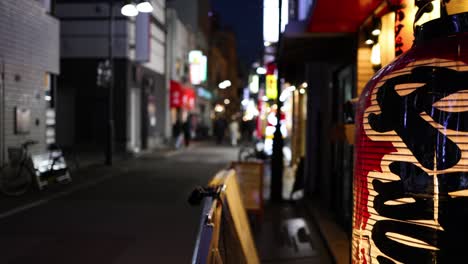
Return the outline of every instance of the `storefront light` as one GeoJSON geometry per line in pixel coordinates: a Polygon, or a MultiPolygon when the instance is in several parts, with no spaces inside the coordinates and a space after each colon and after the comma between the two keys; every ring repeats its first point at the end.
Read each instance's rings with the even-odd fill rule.
{"type": "MultiPolygon", "coordinates": [[[[307,82],[303,82],[302,85],[301,85],[303,88],[307,88],[308,87],[308,83],[307,82]]],[[[295,88],[295,87],[294,87],[295,88]]],[[[295,89],[294,90],[295,90],[295,89]]]]}
{"type": "Polygon", "coordinates": [[[377,42],[377,44],[373,45],[371,53],[371,61],[372,65],[376,66],[381,65],[381,59],[380,46],[377,42]]]}
{"type": "Polygon", "coordinates": [[[228,99],[224,99],[224,104],[229,105],[230,104],[230,100],[228,99]]]}
{"type": "Polygon", "coordinates": [[[259,89],[259,76],[255,74],[253,75],[251,75],[251,80],[249,84],[249,88],[251,93],[255,94],[258,93],[259,89]]]}
{"type": "Polygon", "coordinates": [[[219,104],[217,104],[214,109],[216,111],[214,112],[220,113],[224,111],[224,106],[223,106],[219,104]]]}
{"type": "Polygon", "coordinates": [[[374,17],[372,22],[372,26],[373,28],[371,33],[373,36],[377,36],[380,35],[381,31],[382,24],[380,19],[375,17],[374,17]]]}
{"type": "Polygon", "coordinates": [[[305,94],[306,90],[303,88],[302,88],[299,90],[300,94],[305,94]]]}
{"type": "Polygon", "coordinates": [[[374,44],[374,41],[373,40],[369,38],[369,40],[368,38],[365,42],[365,44],[370,45],[374,44]]]}
{"type": "Polygon", "coordinates": [[[231,86],[232,83],[228,80],[226,80],[218,84],[218,87],[221,89],[225,89],[231,86]]]}
{"type": "Polygon", "coordinates": [[[265,41],[264,44],[265,47],[269,47],[271,44],[271,42],[267,41],[265,41]]]}
{"type": "MultiPolygon", "coordinates": [[[[290,86],[283,90],[282,92],[279,99],[282,102],[286,101],[291,95],[292,92],[296,90],[296,87],[294,86],[290,86]]],[[[307,87],[307,83],[302,84],[302,88],[303,87],[307,87]],[[303,85],[305,84],[305,86],[303,85]]]]}

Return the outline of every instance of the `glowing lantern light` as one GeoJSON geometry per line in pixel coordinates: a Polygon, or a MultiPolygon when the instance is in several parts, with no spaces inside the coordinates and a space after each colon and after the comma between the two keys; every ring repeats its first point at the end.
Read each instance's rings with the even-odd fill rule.
{"type": "Polygon", "coordinates": [[[357,127],[353,193],[354,201],[352,244],[352,263],[458,263],[467,257],[464,243],[459,242],[468,237],[468,65],[468,13],[461,13],[424,23],[416,35],[415,45],[392,63],[378,72],[367,85],[358,104],[356,123],[357,127]]]}

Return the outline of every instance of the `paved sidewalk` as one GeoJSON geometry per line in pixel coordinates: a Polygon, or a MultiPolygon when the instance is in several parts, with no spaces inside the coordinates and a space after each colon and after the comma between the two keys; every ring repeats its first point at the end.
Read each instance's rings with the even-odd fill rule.
{"type": "Polygon", "coordinates": [[[134,160],[148,158],[155,159],[166,158],[186,149],[175,150],[171,148],[161,148],[135,155],[118,153],[114,154],[112,167],[104,164],[103,154],[99,153],[90,154],[78,157],[79,168],[74,168],[70,171],[71,175],[72,181],[68,183],[53,183],[40,191],[34,188],[22,195],[18,196],[7,196],[1,195],[0,204],[0,219],[8,216],[21,210],[25,210],[32,206],[36,206],[46,202],[58,196],[75,191],[78,189],[86,188],[88,185],[93,184],[106,179],[116,174],[125,172],[130,163],[134,160]]]}
{"type": "MultiPolygon", "coordinates": [[[[349,240],[347,236],[333,221],[329,212],[320,207],[318,203],[306,198],[299,201],[291,202],[287,201],[279,204],[270,204],[266,198],[264,220],[261,226],[253,226],[253,230],[262,263],[279,264],[296,263],[315,263],[326,264],[330,263],[349,264],[349,240]]],[[[190,147],[177,150],[170,148],[162,148],[154,151],[141,153],[134,156],[115,156],[113,167],[94,162],[82,167],[72,173],[72,182],[68,184],[55,184],[42,191],[32,191],[18,197],[11,197],[3,196],[0,200],[0,219],[1,219],[47,202],[58,197],[74,192],[79,189],[83,189],[114,176],[125,174],[136,160],[154,160],[170,158],[178,153],[190,153],[206,143],[195,142],[190,147]]],[[[269,187],[266,185],[264,190],[268,191],[269,187]]],[[[270,180],[266,180],[267,185],[270,180]]]]}

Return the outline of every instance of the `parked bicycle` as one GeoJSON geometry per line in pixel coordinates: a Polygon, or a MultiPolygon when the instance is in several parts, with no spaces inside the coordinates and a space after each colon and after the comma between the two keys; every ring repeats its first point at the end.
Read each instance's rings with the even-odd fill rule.
{"type": "Polygon", "coordinates": [[[238,154],[238,161],[259,160],[264,160],[268,158],[269,156],[265,153],[264,148],[264,144],[261,140],[255,139],[255,140],[244,143],[240,146],[238,154]]]}
{"type": "Polygon", "coordinates": [[[62,152],[56,148],[50,148],[45,159],[38,159],[36,166],[34,163],[33,158],[29,151],[29,147],[38,143],[37,141],[29,140],[21,144],[19,148],[8,148],[8,163],[0,168],[0,190],[4,195],[17,196],[23,194],[29,190],[30,190],[34,184],[40,191],[44,186],[48,185],[51,180],[55,180],[60,182],[65,181],[71,181],[71,177],[67,168],[62,152]]]}

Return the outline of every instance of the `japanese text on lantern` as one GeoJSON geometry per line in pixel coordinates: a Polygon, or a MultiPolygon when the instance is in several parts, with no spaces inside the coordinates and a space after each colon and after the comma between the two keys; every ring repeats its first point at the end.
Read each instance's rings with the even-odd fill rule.
{"type": "Polygon", "coordinates": [[[458,241],[468,233],[467,221],[468,217],[468,210],[459,208],[468,208],[468,66],[463,63],[437,59],[432,59],[417,62],[382,78],[371,92],[370,104],[365,110],[362,121],[362,126],[365,134],[360,138],[361,146],[366,146],[357,157],[358,161],[358,183],[366,190],[355,190],[355,206],[353,232],[353,263],[447,263],[455,255],[460,256],[458,241]]]}

